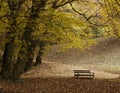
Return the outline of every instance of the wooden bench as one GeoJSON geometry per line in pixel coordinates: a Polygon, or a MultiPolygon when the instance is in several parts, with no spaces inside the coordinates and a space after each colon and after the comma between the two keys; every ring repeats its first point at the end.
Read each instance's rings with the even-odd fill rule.
{"type": "Polygon", "coordinates": [[[88,78],[93,79],[94,77],[94,73],[89,70],[74,70],[74,76],[77,77],[84,78],[88,78]]]}

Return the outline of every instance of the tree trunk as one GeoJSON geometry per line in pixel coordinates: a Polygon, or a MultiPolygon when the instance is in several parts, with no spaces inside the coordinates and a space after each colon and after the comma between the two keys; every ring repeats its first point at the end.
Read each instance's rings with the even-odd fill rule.
{"type": "Polygon", "coordinates": [[[2,64],[1,74],[2,78],[7,79],[11,78],[12,76],[13,71],[14,67],[14,63],[16,62],[15,55],[15,51],[16,53],[15,48],[14,41],[12,38],[10,41],[5,44],[5,50],[3,55],[2,64]]]}
{"type": "Polygon", "coordinates": [[[39,48],[39,50],[36,60],[34,67],[35,66],[36,66],[42,63],[42,56],[43,54],[39,48]]]}
{"type": "Polygon", "coordinates": [[[34,56],[35,46],[36,45],[34,41],[32,42],[31,43],[31,44],[28,48],[27,53],[27,57],[28,59],[26,63],[25,64],[24,70],[25,72],[29,70],[33,65],[34,56]]]}
{"type": "Polygon", "coordinates": [[[15,79],[19,78],[22,73],[29,70],[29,68],[31,68],[33,63],[34,53],[34,51],[33,51],[35,47],[34,48],[34,44],[32,39],[33,39],[31,35],[32,32],[35,31],[36,21],[35,21],[38,16],[38,12],[41,11],[38,9],[44,8],[42,7],[46,4],[45,3],[43,4],[42,2],[47,2],[43,0],[44,1],[40,2],[36,1],[33,2],[33,6],[31,11],[30,16],[28,19],[28,22],[22,37],[22,48],[21,48],[18,56],[18,60],[16,64],[14,64],[15,68],[14,66],[14,71],[12,77],[16,78],[15,79]],[[37,6],[34,5],[38,4],[37,5],[37,6]],[[37,2],[39,3],[36,3],[37,2]],[[40,5],[42,6],[39,6],[40,5]]]}
{"type": "Polygon", "coordinates": [[[35,66],[36,66],[42,63],[42,58],[45,48],[45,42],[40,42],[40,46],[38,54],[36,60],[35,66]]]}
{"type": "Polygon", "coordinates": [[[5,44],[5,50],[3,56],[2,66],[1,73],[2,78],[7,79],[14,78],[12,77],[17,78],[19,78],[24,68],[24,70],[28,70],[31,66],[33,59],[33,47],[32,42],[31,42],[33,38],[32,38],[31,34],[34,30],[35,31],[36,22],[35,22],[38,17],[39,12],[44,9],[45,3],[46,5],[47,0],[37,1],[39,0],[33,0],[33,2],[30,15],[28,19],[28,23],[25,30],[24,29],[24,33],[23,33],[21,38],[21,35],[19,39],[23,38],[22,39],[22,46],[20,45],[22,47],[20,51],[19,52],[18,59],[17,57],[18,61],[16,63],[16,48],[15,50],[16,46],[14,41],[15,39],[15,35],[20,32],[17,27],[16,19],[18,15],[18,10],[19,12],[20,6],[19,7],[18,3],[12,1],[8,2],[9,4],[10,11],[10,15],[11,15],[9,20],[10,26],[9,33],[6,35],[10,36],[8,38],[10,41],[5,44]],[[13,37],[14,39],[12,39],[13,37]],[[12,38],[11,37],[12,35],[12,38]],[[32,62],[29,62],[30,61],[32,62]]]}
{"type": "MultiPolygon", "coordinates": [[[[32,34],[33,31],[35,31],[36,24],[37,26],[36,20],[39,16],[40,11],[43,11],[45,6],[46,6],[46,4],[47,0],[39,0],[41,1],[37,0],[35,0],[31,3],[33,3],[32,6],[33,4],[31,11],[29,19],[28,17],[29,21],[27,25],[25,30],[23,39],[25,40],[25,44],[27,44],[27,47],[24,48],[28,51],[25,53],[24,52],[21,54],[26,55],[28,55],[26,57],[27,61],[25,63],[24,71],[26,72],[27,71],[31,68],[33,64],[34,54],[35,44],[31,34],[32,34]]],[[[19,59],[22,60],[24,61],[24,59],[19,59]]]]}
{"type": "Polygon", "coordinates": [[[20,75],[25,72],[24,71],[25,61],[26,63],[28,59],[27,58],[27,54],[26,56],[27,52],[27,51],[25,47],[26,47],[28,46],[24,43],[24,39],[22,42],[23,43],[19,53],[18,56],[17,62],[14,66],[13,76],[15,80],[20,78],[20,75]]]}

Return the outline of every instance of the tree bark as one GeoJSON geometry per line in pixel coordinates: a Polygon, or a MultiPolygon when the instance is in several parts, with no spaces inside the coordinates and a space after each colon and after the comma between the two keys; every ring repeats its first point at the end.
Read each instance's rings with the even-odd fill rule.
{"type": "Polygon", "coordinates": [[[42,56],[43,54],[41,50],[39,49],[38,55],[37,56],[36,61],[34,66],[36,66],[42,63],[42,56]]]}
{"type": "MultiPolygon", "coordinates": [[[[25,47],[22,47],[19,53],[18,59],[16,64],[14,66],[13,76],[11,77],[14,77],[14,81],[15,80],[19,79],[21,74],[24,73],[24,69],[25,63],[27,60],[27,56],[22,54],[28,52],[23,48],[25,47]]],[[[22,46],[23,46],[23,45],[22,44],[22,46]]]]}
{"type": "Polygon", "coordinates": [[[24,70],[25,72],[29,70],[33,65],[34,56],[35,46],[36,45],[34,41],[32,42],[31,43],[31,44],[28,48],[27,53],[27,57],[28,59],[26,63],[25,64],[24,70]]]}
{"type": "Polygon", "coordinates": [[[40,42],[40,46],[38,54],[36,58],[36,61],[35,66],[36,66],[42,63],[42,57],[44,53],[45,47],[45,42],[40,42]]]}
{"type": "Polygon", "coordinates": [[[16,52],[15,49],[14,41],[12,38],[10,41],[5,44],[5,50],[3,56],[2,65],[1,74],[2,78],[7,79],[11,78],[12,76],[13,71],[14,67],[14,63],[16,62],[15,53],[16,52]]]}

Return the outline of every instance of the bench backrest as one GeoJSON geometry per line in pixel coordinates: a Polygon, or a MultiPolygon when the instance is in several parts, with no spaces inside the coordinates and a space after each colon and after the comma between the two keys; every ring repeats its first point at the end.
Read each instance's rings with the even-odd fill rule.
{"type": "Polygon", "coordinates": [[[90,73],[90,70],[74,70],[74,73],[90,73]]]}

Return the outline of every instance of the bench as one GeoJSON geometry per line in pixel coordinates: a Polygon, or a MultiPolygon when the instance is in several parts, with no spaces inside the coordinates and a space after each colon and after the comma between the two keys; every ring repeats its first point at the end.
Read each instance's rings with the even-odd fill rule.
{"type": "Polygon", "coordinates": [[[77,77],[84,78],[88,78],[93,79],[94,77],[94,73],[89,70],[74,70],[74,76],[77,77]]]}

